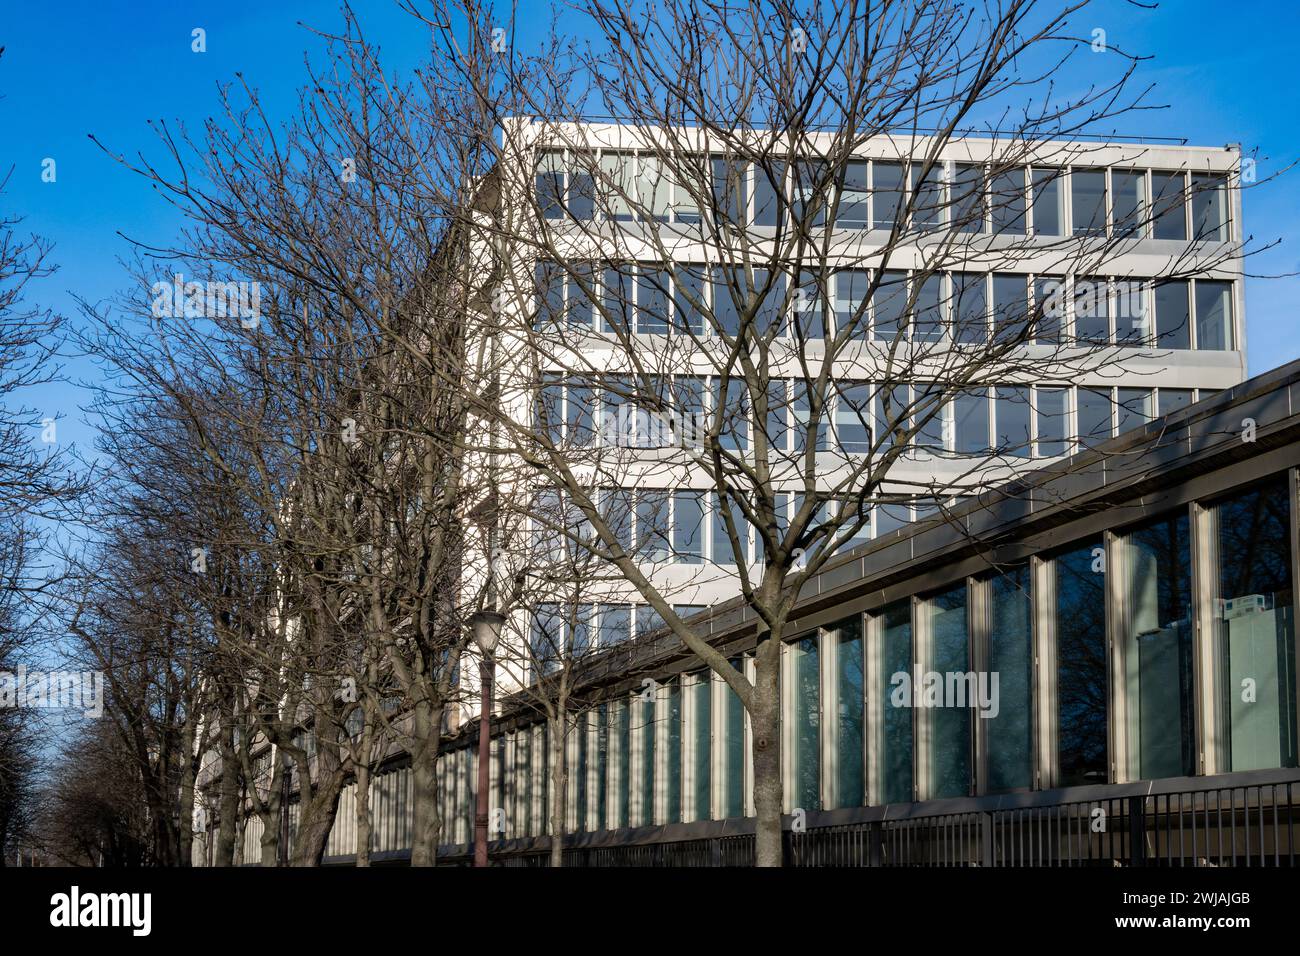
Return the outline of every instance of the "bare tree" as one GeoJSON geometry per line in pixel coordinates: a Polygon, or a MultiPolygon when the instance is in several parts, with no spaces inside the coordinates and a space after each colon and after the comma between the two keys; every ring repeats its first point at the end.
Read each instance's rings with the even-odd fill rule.
{"type": "MultiPolygon", "coordinates": [[[[1030,417],[1056,422],[1037,454],[1052,458],[1071,448],[1062,389],[1152,367],[1177,339],[1176,327],[1154,332],[1151,288],[1186,276],[1239,271],[1242,249],[1220,233],[1235,170],[1180,170],[1176,188],[1130,205],[1099,199],[1091,222],[1078,207],[1071,235],[1059,228],[1064,169],[1094,162],[1142,163],[1142,146],[1119,149],[1103,135],[1146,103],[1130,90],[1136,58],[1116,50],[1094,85],[1072,97],[1053,82],[1090,39],[1079,33],[1083,3],[1010,2],[993,7],[947,2],[575,3],[565,22],[582,42],[557,36],[532,58],[514,54],[477,4],[417,10],[455,54],[455,88],[472,90],[450,135],[492,146],[497,164],[491,187],[461,214],[476,236],[462,273],[480,283],[467,340],[491,340],[498,364],[479,372],[501,386],[471,408],[491,433],[487,456],[522,463],[513,496],[559,495],[593,531],[566,536],[616,573],[742,701],[751,725],[759,865],[781,863],[780,650],[800,588],[838,552],[859,541],[874,509],[900,506],[939,514],[1034,465],[1030,417]],[[602,507],[602,489],[626,484],[653,468],[661,485],[695,491],[713,501],[715,553],[689,582],[646,566],[602,507]],[[673,611],[679,594],[708,582],[728,581],[760,623],[751,680],[673,611]],[[963,445],[953,426],[968,396],[998,395],[1025,425],[963,445]],[[1181,251],[1135,271],[1129,253],[1165,216],[1182,222],[1187,204],[1216,216],[1196,221],[1181,251]],[[1093,276],[1119,277],[1117,333],[1102,340],[1086,331],[1100,295],[1093,276]],[[602,437],[598,421],[620,407],[661,428],[655,438],[602,437]]],[[[689,542],[677,542],[679,560],[698,560],[689,542]]]]}

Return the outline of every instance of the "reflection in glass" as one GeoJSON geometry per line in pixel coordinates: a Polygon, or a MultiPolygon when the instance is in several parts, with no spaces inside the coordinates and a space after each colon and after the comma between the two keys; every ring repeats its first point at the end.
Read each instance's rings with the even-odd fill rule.
{"type": "Polygon", "coordinates": [[[1284,476],[1219,503],[1211,508],[1217,546],[1218,585],[1213,604],[1213,619],[1220,672],[1221,713],[1225,722],[1226,772],[1297,766],[1294,620],[1288,479],[1284,476]]]}
{"type": "Polygon", "coordinates": [[[886,606],[880,614],[881,644],[881,685],[876,696],[881,708],[882,746],[879,763],[882,783],[881,800],[885,803],[910,802],[913,797],[913,713],[912,707],[896,706],[891,698],[894,687],[893,679],[896,674],[912,674],[912,635],[911,600],[905,599],[886,606]]]}
{"type": "Polygon", "coordinates": [[[1071,551],[1056,556],[1053,562],[1055,590],[1055,613],[1058,781],[1062,787],[1107,782],[1107,728],[1108,694],[1106,638],[1104,554],[1101,539],[1094,539],[1071,551]]]}
{"type": "Polygon", "coordinates": [[[1192,693],[1193,657],[1189,520],[1185,511],[1138,528],[1121,538],[1127,612],[1124,633],[1130,774],[1138,779],[1153,779],[1194,774],[1195,768],[1194,714],[1192,693]]]}
{"type": "Polygon", "coordinates": [[[711,744],[712,736],[711,713],[711,689],[710,674],[706,671],[697,675],[692,685],[694,730],[693,745],[693,784],[694,820],[710,820],[711,766],[711,744]]]}
{"type": "MultiPolygon", "coordinates": [[[[966,796],[969,791],[970,769],[969,759],[970,711],[968,706],[953,706],[956,697],[929,711],[933,731],[930,766],[931,776],[931,798],[966,796]]],[[[946,675],[964,674],[970,671],[967,634],[966,589],[965,584],[932,597],[926,602],[931,636],[931,658],[929,670],[944,675],[945,689],[949,682],[946,675]]]]}
{"type": "Polygon", "coordinates": [[[792,764],[794,771],[794,780],[791,794],[792,806],[806,809],[820,809],[820,668],[819,644],[816,636],[795,642],[789,647],[792,655],[793,714],[794,722],[792,764]]]}
{"type": "Polygon", "coordinates": [[[1019,567],[994,577],[990,582],[991,624],[988,653],[989,689],[992,694],[992,674],[997,673],[996,716],[982,717],[986,725],[988,748],[988,791],[995,792],[1029,788],[1032,784],[1032,607],[1030,593],[1030,576],[1028,567],[1019,567]]]}
{"type": "Polygon", "coordinates": [[[865,775],[864,770],[864,664],[861,617],[855,616],[836,625],[832,633],[837,643],[837,669],[835,715],[835,805],[840,807],[861,806],[864,802],[865,775]]]}

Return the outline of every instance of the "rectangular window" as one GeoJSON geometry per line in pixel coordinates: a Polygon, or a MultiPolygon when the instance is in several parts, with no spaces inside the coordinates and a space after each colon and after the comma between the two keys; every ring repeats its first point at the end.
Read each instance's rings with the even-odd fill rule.
{"type": "Polygon", "coordinates": [[[934,229],[943,224],[945,212],[943,174],[942,164],[934,164],[922,179],[920,164],[910,167],[910,181],[914,192],[913,209],[913,226],[918,230],[934,229]]]}
{"type": "Polygon", "coordinates": [[[992,703],[984,720],[987,737],[987,790],[992,793],[1031,788],[1033,781],[1033,619],[1029,568],[1023,565],[993,577],[989,583],[991,622],[988,650],[988,672],[998,675],[998,692],[994,699],[990,682],[988,701],[982,700],[978,704],[992,703]]]}
{"type": "Polygon", "coordinates": [[[908,302],[907,273],[899,270],[885,270],[872,297],[873,325],[873,338],[878,341],[892,342],[901,335],[905,339],[907,335],[907,306],[908,302]]]}
{"type": "Polygon", "coordinates": [[[1101,539],[1095,539],[1053,558],[1056,666],[1058,786],[1105,783],[1108,779],[1107,764],[1108,665],[1106,633],[1105,559],[1101,539]]]}
{"type": "Polygon", "coordinates": [[[1080,442],[1085,448],[1089,448],[1112,437],[1112,398],[1110,389],[1093,389],[1080,387],[1076,392],[1077,408],[1077,436],[1080,442]]]}
{"type": "Polygon", "coordinates": [[[748,221],[748,197],[746,165],[732,158],[717,158],[712,159],[713,199],[716,213],[720,219],[719,226],[729,223],[739,225],[748,221]]]}
{"type": "Polygon", "coordinates": [[[913,709],[909,700],[904,701],[897,693],[905,679],[909,687],[913,678],[913,657],[911,599],[903,599],[886,606],[879,614],[878,622],[881,638],[881,685],[876,696],[881,726],[881,748],[878,767],[881,779],[881,803],[907,803],[913,801],[913,709]]]}
{"type": "Polygon", "coordinates": [[[1153,237],[1159,240],[1176,240],[1185,241],[1187,237],[1186,216],[1186,190],[1184,173],[1178,172],[1168,173],[1156,171],[1152,173],[1153,209],[1153,237]]]}
{"type": "Polygon", "coordinates": [[[653,825],[656,821],[655,805],[656,787],[657,716],[657,695],[652,691],[649,699],[641,698],[638,704],[641,724],[638,733],[641,744],[639,803],[640,810],[638,822],[640,826],[653,825]]]}
{"type": "Polygon", "coordinates": [[[586,713],[581,713],[574,718],[571,732],[573,739],[573,764],[570,777],[573,788],[576,830],[587,829],[588,794],[588,742],[586,713]]]}
{"type": "Polygon", "coordinates": [[[635,609],[634,636],[639,638],[658,630],[665,626],[665,621],[656,609],[650,605],[637,605],[635,609]]]}
{"type": "Polygon", "coordinates": [[[632,608],[630,604],[604,604],[599,607],[598,628],[598,638],[600,645],[606,647],[621,643],[629,639],[631,635],[632,608]]]}
{"type": "Polygon", "coordinates": [[[1025,172],[1021,166],[1016,168],[999,172],[992,177],[990,184],[990,205],[993,235],[1024,235],[1026,231],[1025,172]]]}
{"type": "Polygon", "coordinates": [[[1104,170],[1074,169],[1071,174],[1071,187],[1073,226],[1073,234],[1077,236],[1105,235],[1107,218],[1106,213],[1106,174],[1104,170]]]}
{"type": "Polygon", "coordinates": [[[707,306],[705,295],[705,266],[678,266],[673,275],[674,291],[672,301],[672,326],[675,331],[689,332],[698,335],[703,334],[706,326],[705,317],[707,306]]]}
{"type": "Polygon", "coordinates": [[[868,163],[864,161],[850,161],[845,164],[843,187],[840,194],[836,216],[836,227],[843,229],[865,229],[870,226],[868,201],[869,197],[867,177],[868,163]]]}
{"type": "MultiPolygon", "coordinates": [[[[916,338],[925,341],[938,341],[944,337],[944,277],[940,275],[930,275],[921,280],[919,276],[913,278],[915,295],[913,325],[913,333],[916,338]]],[[[977,295],[973,290],[967,301],[969,306],[973,308],[977,297],[982,301],[982,285],[976,282],[976,286],[981,292],[977,295]]]]}
{"type": "Polygon", "coordinates": [[[732,539],[727,530],[727,523],[717,493],[711,493],[712,535],[712,559],[714,563],[726,565],[736,565],[738,555],[745,565],[750,563],[748,540],[749,526],[739,505],[730,501],[730,506],[734,532],[739,546],[739,555],[733,546],[732,539]]]}
{"type": "Polygon", "coordinates": [[[821,705],[820,680],[820,659],[818,637],[810,637],[792,643],[787,650],[790,655],[792,731],[791,735],[792,749],[790,760],[793,776],[789,800],[792,807],[813,810],[821,808],[820,785],[821,705]]]}
{"type": "Polygon", "coordinates": [[[1107,344],[1111,343],[1109,290],[1107,280],[1103,278],[1078,278],[1074,284],[1074,318],[1075,336],[1081,342],[1092,344],[1107,344]]]}
{"type": "Polygon", "coordinates": [[[1037,455],[1041,457],[1053,457],[1067,453],[1068,409],[1068,389],[1053,387],[1036,387],[1034,391],[1035,404],[1037,455]]]}
{"type": "Polygon", "coordinates": [[[827,209],[831,199],[831,180],[827,165],[822,162],[801,161],[792,165],[790,188],[792,220],[803,228],[818,230],[825,226],[827,209]]]}
{"type": "Polygon", "coordinates": [[[1197,342],[1197,349],[1228,350],[1233,348],[1231,297],[1231,283],[1221,281],[1197,280],[1195,285],[1197,342]]]}
{"type": "Polygon", "coordinates": [[[1145,220],[1147,216],[1146,171],[1130,171],[1112,170],[1114,235],[1118,237],[1140,237],[1146,233],[1145,220]]]}
{"type": "Polygon", "coordinates": [[[666,697],[664,775],[664,808],[663,823],[677,823],[682,821],[682,756],[684,713],[681,683],[675,679],[666,687],[666,697]]]}
{"type": "Polygon", "coordinates": [[[881,504],[876,507],[874,512],[875,536],[879,538],[902,528],[911,522],[911,509],[909,504],[881,504]]]}
{"type": "Polygon", "coordinates": [[[712,381],[713,413],[721,423],[718,442],[721,447],[735,451],[743,451],[749,447],[748,425],[749,407],[747,385],[741,378],[727,378],[724,394],[722,377],[714,377],[712,381]]]}
{"type": "Polygon", "coordinates": [[[864,732],[865,701],[864,660],[861,616],[854,616],[836,625],[828,634],[835,641],[836,659],[834,751],[835,755],[834,798],[836,807],[862,806],[865,802],[864,732]]]}
{"type": "Polygon", "coordinates": [[[1200,175],[1192,175],[1191,181],[1192,239],[1197,241],[1227,242],[1227,215],[1225,182],[1222,176],[1200,175]]]}
{"type": "Polygon", "coordinates": [[[711,818],[711,751],[712,735],[711,684],[710,671],[696,673],[691,685],[692,703],[693,744],[692,749],[693,820],[707,820],[711,818]]]}
{"type": "Polygon", "coordinates": [[[1032,209],[1034,234],[1040,236],[1062,236],[1064,220],[1061,181],[1061,170],[1036,168],[1032,171],[1032,209]]]}
{"type": "Polygon", "coordinates": [[[1018,337],[1025,329],[1028,312],[1028,285],[1026,276],[1010,274],[994,274],[992,278],[993,302],[992,316],[994,342],[1010,341],[1018,337]]]}
{"type": "Polygon", "coordinates": [[[608,704],[601,704],[594,710],[595,728],[595,750],[594,754],[595,776],[595,788],[590,803],[588,813],[589,829],[596,831],[605,830],[608,826],[608,812],[610,775],[609,760],[610,733],[608,704]]]}
{"type": "Polygon", "coordinates": [[[1193,389],[1182,389],[1160,388],[1157,393],[1158,409],[1158,415],[1162,417],[1187,406],[1193,402],[1193,389]]]}
{"type": "MultiPolygon", "coordinates": [[[[927,599],[924,606],[928,617],[931,647],[929,671],[940,675],[943,706],[927,708],[931,724],[930,783],[929,799],[967,796],[970,788],[970,739],[969,660],[966,588],[964,584],[927,599]]],[[[913,688],[913,693],[926,693],[923,688],[913,688]]]]}
{"type": "Polygon", "coordinates": [[[839,446],[844,454],[868,454],[871,449],[871,410],[872,388],[868,383],[856,382],[847,382],[840,385],[835,404],[835,428],[839,446]]]}
{"type": "Polygon", "coordinates": [[[703,492],[684,491],[673,493],[673,551],[678,562],[698,565],[703,559],[703,492]]]}
{"type": "Polygon", "coordinates": [[[563,270],[557,263],[550,261],[539,261],[535,267],[535,288],[537,292],[537,310],[534,317],[534,328],[541,328],[561,321],[564,315],[564,300],[565,278],[563,270]]]}
{"type": "Polygon", "coordinates": [[[744,277],[734,269],[714,268],[711,274],[711,293],[713,329],[718,334],[733,338],[739,335],[741,310],[745,306],[746,288],[744,277]],[[738,307],[737,295],[740,299],[738,307]]]}
{"type": "Polygon", "coordinates": [[[611,820],[611,828],[627,828],[630,824],[630,801],[632,781],[631,774],[631,724],[628,700],[621,700],[612,703],[611,724],[611,731],[614,753],[614,763],[618,783],[614,798],[613,816],[611,820]]]}
{"type": "Polygon", "coordinates": [[[892,230],[905,207],[905,191],[904,168],[901,163],[875,161],[872,170],[873,228],[887,231],[892,230]]]}
{"type": "Polygon", "coordinates": [[[783,218],[784,194],[785,164],[779,161],[770,163],[768,167],[757,164],[753,165],[754,189],[754,225],[774,229],[783,218]]]}
{"type": "Polygon", "coordinates": [[[622,154],[603,152],[599,164],[604,212],[616,221],[630,221],[632,217],[630,198],[633,191],[633,177],[634,157],[630,154],[622,154]]]}
{"type": "Polygon", "coordinates": [[[1034,339],[1037,343],[1053,344],[1061,341],[1065,320],[1066,285],[1063,278],[1050,276],[1038,276],[1033,281],[1034,309],[1030,325],[1034,339]]]}
{"type": "Polygon", "coordinates": [[[1031,415],[1030,394],[1028,386],[997,386],[995,390],[995,452],[1011,457],[1029,457],[1031,453],[1031,415]]]}
{"type": "Polygon", "coordinates": [[[669,515],[669,493],[663,490],[651,489],[637,489],[635,493],[636,541],[637,554],[644,560],[655,562],[668,561],[672,546],[669,515]]]}
{"type": "Polygon", "coordinates": [[[1122,434],[1128,430],[1140,427],[1152,421],[1154,415],[1152,390],[1148,388],[1119,388],[1117,399],[1117,434],[1122,434]]]}
{"type": "MultiPolygon", "coordinates": [[[[982,273],[952,273],[952,305],[955,341],[965,344],[982,344],[988,342],[988,302],[986,290],[987,276],[982,273]]],[[[1024,279],[1020,278],[1020,298],[1024,298],[1024,279]]],[[[995,321],[1001,321],[1001,315],[995,311],[995,321]]],[[[1019,310],[1023,318],[1023,303],[1019,310]]],[[[1006,283],[1003,276],[1004,293],[1006,283]]],[[[995,299],[995,310],[998,304],[995,299]]]]}
{"type": "Polygon", "coordinates": [[[959,392],[954,401],[954,418],[955,444],[954,451],[963,455],[987,455],[991,449],[989,434],[989,399],[987,388],[959,392]]]}
{"type": "Polygon", "coordinates": [[[550,151],[540,154],[535,181],[537,203],[544,219],[551,220],[559,220],[565,218],[564,201],[564,166],[563,153],[559,151],[550,151]]]}
{"type": "Polygon", "coordinates": [[[668,306],[670,291],[670,275],[669,271],[649,266],[640,266],[637,271],[636,287],[637,285],[636,331],[640,334],[666,334],[668,330],[669,312],[668,306]]]}
{"type": "Polygon", "coordinates": [[[791,302],[791,331],[797,341],[802,342],[825,339],[827,326],[828,298],[816,273],[802,272],[791,302]]]}
{"type": "Polygon", "coordinates": [[[1189,349],[1191,340],[1189,294],[1189,283],[1185,280],[1176,280],[1161,283],[1155,287],[1154,293],[1157,340],[1159,347],[1173,349],[1189,349]]]}
{"type": "Polygon", "coordinates": [[[864,340],[868,337],[869,319],[869,311],[866,300],[866,295],[870,279],[869,274],[864,270],[845,270],[835,275],[835,295],[833,303],[835,328],[838,333],[848,332],[851,337],[864,340]]]}
{"type": "Polygon", "coordinates": [[[638,158],[636,180],[637,200],[640,206],[636,211],[639,217],[663,223],[668,221],[670,202],[670,181],[664,174],[661,161],[657,157],[643,155],[638,158]]]}
{"type": "Polygon", "coordinates": [[[635,312],[634,297],[634,279],[631,266],[608,266],[603,270],[600,299],[602,318],[602,328],[607,332],[623,335],[631,333],[634,327],[632,321],[635,312]]]}
{"type": "Polygon", "coordinates": [[[576,263],[571,265],[571,270],[566,280],[567,298],[566,313],[567,325],[593,329],[594,315],[594,304],[596,293],[596,270],[592,263],[576,263]]]}
{"type": "Polygon", "coordinates": [[[1218,502],[1210,508],[1216,549],[1217,585],[1213,600],[1213,622],[1226,762],[1222,769],[1234,772],[1296,766],[1296,664],[1290,528],[1291,503],[1287,477],[1283,475],[1256,488],[1218,502]]]}
{"type": "Polygon", "coordinates": [[[1144,780],[1193,775],[1196,771],[1193,692],[1193,646],[1189,518],[1185,510],[1137,528],[1120,538],[1121,567],[1124,575],[1125,614],[1121,634],[1124,645],[1125,686],[1130,777],[1144,780]]]}
{"type": "Polygon", "coordinates": [[[955,164],[951,185],[951,197],[950,208],[952,212],[951,223],[958,232],[977,234],[985,231],[985,218],[984,171],[981,165],[955,164]]]}

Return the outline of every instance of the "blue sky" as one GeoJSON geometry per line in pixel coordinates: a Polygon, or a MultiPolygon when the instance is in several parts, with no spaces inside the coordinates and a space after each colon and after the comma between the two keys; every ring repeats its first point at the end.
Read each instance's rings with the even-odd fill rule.
{"type": "MultiPolygon", "coordinates": [[[[130,254],[126,237],[164,246],[178,234],[179,218],[142,180],[114,163],[87,138],[91,132],[116,152],[161,158],[156,137],[145,123],[159,117],[196,126],[217,107],[216,84],[231,81],[237,71],[259,89],[271,115],[286,115],[305,76],[303,58],[320,44],[299,21],[324,29],[337,29],[341,18],[333,0],[160,2],[112,0],[37,3],[7,0],[0,23],[0,170],[14,170],[0,210],[27,217],[23,228],[52,240],[59,273],[33,287],[32,298],[75,317],[74,292],[93,302],[113,296],[126,282],[119,258],[130,254]],[[57,162],[57,182],[41,182],[42,161],[50,157],[57,162]],[[191,52],[191,30],[206,30],[207,53],[191,52]]],[[[1110,43],[1152,56],[1139,69],[1137,82],[1156,86],[1148,100],[1170,108],[1132,115],[1119,124],[1120,133],[1184,137],[1198,146],[1240,142],[1245,150],[1259,148],[1259,178],[1267,178],[1300,157],[1297,121],[1300,6],[1284,0],[1242,0],[1230,5],[1202,0],[1164,0],[1154,12],[1121,2],[1104,3],[1078,21],[1078,33],[1102,26],[1110,43]]],[[[1247,280],[1248,357],[1252,375],[1300,356],[1300,325],[1294,303],[1300,298],[1300,279],[1247,280]]],[[[1249,261],[1249,272],[1270,274],[1300,271],[1300,169],[1246,193],[1245,227],[1259,242],[1281,240],[1281,246],[1249,261]]],[[[369,35],[381,43],[390,70],[417,66],[427,37],[391,0],[362,0],[354,5],[369,35]]],[[[66,416],[58,437],[86,445],[92,433],[78,409],[87,396],[73,383],[51,385],[28,398],[46,414],[66,416]]],[[[549,17],[549,6],[528,0],[519,37],[530,48],[549,17]]],[[[1068,91],[1088,82],[1087,62],[1079,62],[1064,86],[1068,91]]],[[[68,370],[76,378],[94,377],[95,368],[73,359],[68,370]]]]}

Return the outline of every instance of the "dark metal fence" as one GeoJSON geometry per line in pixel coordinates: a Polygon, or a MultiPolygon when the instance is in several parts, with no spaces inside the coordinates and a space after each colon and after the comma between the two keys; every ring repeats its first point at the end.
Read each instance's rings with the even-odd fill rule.
{"type": "MultiPolygon", "coordinates": [[[[1300,813],[1300,772],[1287,770],[1023,794],[808,814],[807,829],[785,832],[787,864],[798,867],[835,866],[1105,866],[1294,866],[1297,818],[1300,813]]],[[[752,865],[755,853],[752,820],[567,836],[564,865],[600,867],[707,867],[752,865]],[[709,832],[745,828],[749,832],[709,832]]],[[[549,861],[546,839],[493,844],[490,848],[496,866],[547,866],[549,861]]],[[[467,847],[448,847],[442,858],[447,863],[467,862],[467,847]]]]}

